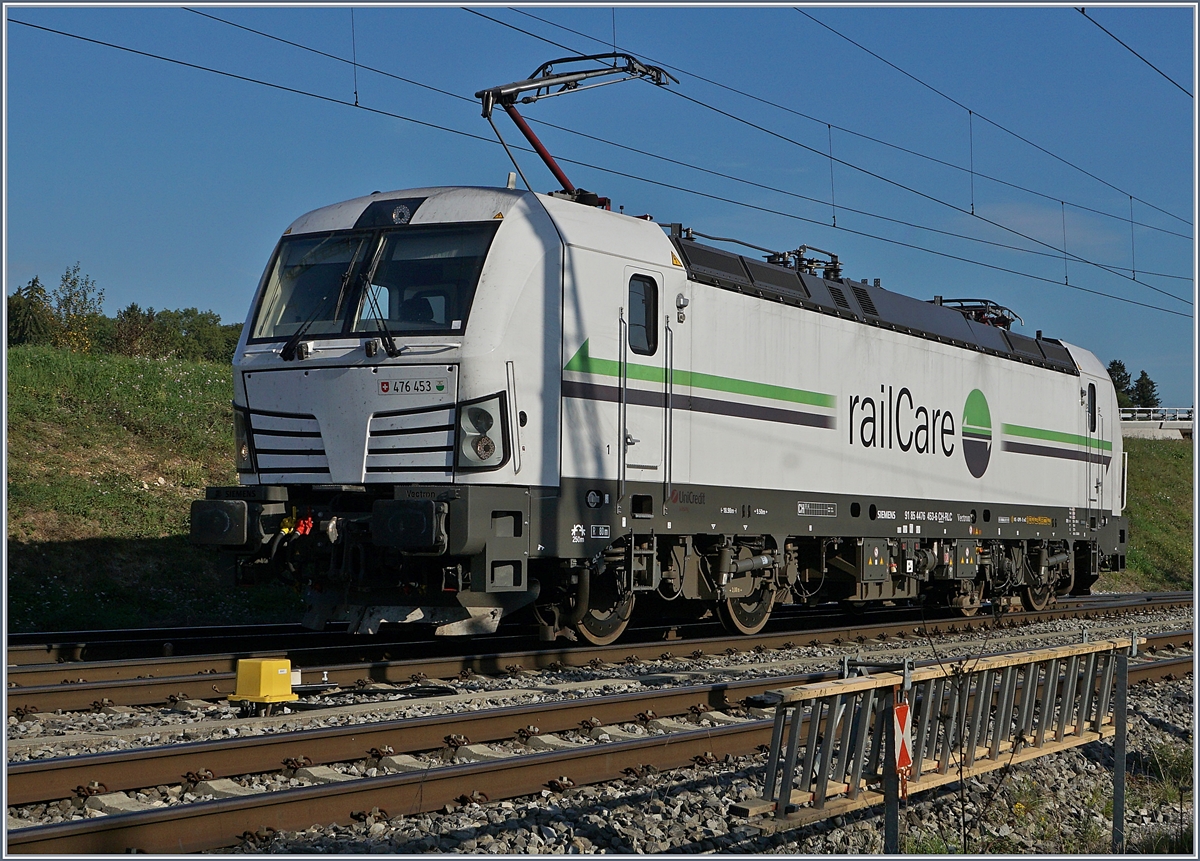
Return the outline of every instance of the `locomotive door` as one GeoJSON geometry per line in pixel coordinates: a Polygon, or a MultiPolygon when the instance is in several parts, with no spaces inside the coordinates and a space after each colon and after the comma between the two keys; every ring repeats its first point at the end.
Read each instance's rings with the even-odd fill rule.
{"type": "Polygon", "coordinates": [[[1100,513],[1104,508],[1105,479],[1107,468],[1103,460],[1106,455],[1103,445],[1104,437],[1104,416],[1098,401],[1099,390],[1095,380],[1084,375],[1080,380],[1086,385],[1082,392],[1084,436],[1086,441],[1084,479],[1086,483],[1084,487],[1089,528],[1096,529],[1101,523],[1100,513]]]}
{"type": "Polygon", "coordinates": [[[619,475],[621,483],[620,494],[624,497],[626,482],[663,482],[667,387],[666,360],[670,351],[669,337],[664,320],[663,302],[664,282],[662,273],[644,268],[626,266],[625,271],[625,302],[619,313],[620,341],[620,413],[618,450],[620,454],[619,475]]]}

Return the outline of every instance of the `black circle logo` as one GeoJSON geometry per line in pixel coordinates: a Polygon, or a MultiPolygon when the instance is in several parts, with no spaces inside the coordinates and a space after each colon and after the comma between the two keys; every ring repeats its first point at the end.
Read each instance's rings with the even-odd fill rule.
{"type": "Polygon", "coordinates": [[[980,390],[975,389],[968,395],[964,408],[962,422],[963,449],[965,461],[972,476],[978,478],[982,477],[988,466],[992,444],[992,429],[990,411],[986,398],[980,390]]]}

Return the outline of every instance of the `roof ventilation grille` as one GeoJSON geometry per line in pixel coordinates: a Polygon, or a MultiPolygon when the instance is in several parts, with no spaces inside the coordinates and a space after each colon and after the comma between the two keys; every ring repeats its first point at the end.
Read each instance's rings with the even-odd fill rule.
{"type": "Polygon", "coordinates": [[[844,294],[840,288],[832,285],[828,285],[828,288],[833,298],[835,303],[838,307],[846,310],[850,310],[850,306],[844,294]]]}
{"type": "Polygon", "coordinates": [[[879,315],[868,292],[865,288],[854,286],[852,289],[861,307],[866,314],[876,317],[880,316],[879,315]]]}

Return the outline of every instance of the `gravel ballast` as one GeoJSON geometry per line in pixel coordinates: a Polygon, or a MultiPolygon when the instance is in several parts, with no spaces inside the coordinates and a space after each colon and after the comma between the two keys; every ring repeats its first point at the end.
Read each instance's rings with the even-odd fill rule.
{"type": "MultiPolygon", "coordinates": [[[[950,660],[969,655],[1078,642],[1085,627],[1089,639],[1190,629],[1189,611],[1159,611],[1124,620],[1062,621],[975,634],[783,649],[534,672],[498,677],[477,676],[443,683],[454,695],[409,700],[396,690],[346,691],[307,700],[316,710],[246,720],[227,704],[164,709],[114,707],[105,712],[38,715],[8,721],[8,762],[195,741],[358,724],[749,678],[765,678],[836,668],[844,654],[886,663],[906,652],[916,659],[950,660]]],[[[376,816],[350,826],[315,825],[304,831],[265,835],[224,852],[461,852],[558,854],[628,852],[880,852],[883,828],[880,810],[868,810],[779,834],[762,834],[753,822],[729,813],[730,805],[761,794],[765,756],[757,756],[623,781],[409,817],[376,816]]],[[[902,813],[902,850],[919,851],[1014,852],[1102,851],[1112,830],[1103,805],[1112,795],[1112,741],[1105,740],[1028,763],[911,798],[902,813]]],[[[8,809],[9,829],[203,800],[221,795],[267,792],[343,777],[373,776],[383,771],[363,762],[333,765],[329,772],[257,775],[193,786],[162,786],[101,797],[8,809]]],[[[1191,678],[1131,690],[1129,751],[1134,772],[1165,741],[1191,748],[1193,690],[1191,678]]],[[[1127,817],[1131,842],[1142,832],[1175,826],[1179,806],[1141,798],[1132,783],[1127,817]]],[[[560,736],[578,744],[608,744],[603,734],[568,733],[560,736]]],[[[439,765],[437,751],[415,757],[422,764],[439,765]]],[[[646,733],[646,727],[625,725],[630,732],[646,733]]]]}

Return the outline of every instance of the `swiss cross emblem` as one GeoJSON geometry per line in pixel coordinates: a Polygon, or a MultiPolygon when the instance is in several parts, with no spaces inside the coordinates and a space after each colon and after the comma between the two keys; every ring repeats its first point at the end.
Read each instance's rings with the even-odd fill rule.
{"type": "Polygon", "coordinates": [[[906,769],[912,766],[911,744],[910,739],[911,732],[910,707],[907,703],[898,703],[894,706],[895,742],[896,747],[895,756],[897,770],[906,769]]]}
{"type": "Polygon", "coordinates": [[[385,394],[388,393],[390,384],[389,381],[380,381],[380,391],[385,394]]]}

